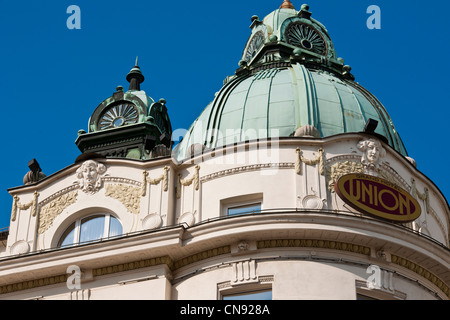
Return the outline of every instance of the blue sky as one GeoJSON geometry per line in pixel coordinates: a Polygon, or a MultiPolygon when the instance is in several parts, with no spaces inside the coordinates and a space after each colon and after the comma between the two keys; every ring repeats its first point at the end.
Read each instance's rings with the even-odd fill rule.
{"type": "MultiPolygon", "coordinates": [[[[126,75],[133,66],[136,55],[146,79],[141,88],[155,100],[166,98],[173,129],[188,128],[221,87],[223,79],[235,72],[250,31],[250,17],[255,14],[261,18],[280,6],[282,0],[173,1],[106,1],[98,0],[12,1],[0,0],[0,84],[5,90],[1,104],[4,117],[0,144],[2,148],[2,177],[0,181],[0,228],[9,226],[12,199],[6,189],[21,185],[29,160],[36,158],[45,174],[50,175],[72,164],[80,153],[74,142],[79,129],[87,129],[88,120],[95,108],[113,93],[118,85],[127,86],[126,75]],[[81,10],[81,30],[69,30],[65,23],[70,16],[66,11],[70,5],[77,5],[81,10]]],[[[417,161],[419,169],[439,187],[446,197],[450,197],[449,174],[445,165],[449,153],[448,130],[449,101],[448,76],[450,72],[450,48],[448,18],[450,4],[441,0],[420,1],[364,0],[310,0],[309,4],[313,17],[323,23],[329,31],[338,54],[351,66],[357,81],[375,95],[387,109],[411,156],[417,161]],[[370,15],[365,12],[371,4],[381,7],[381,30],[369,30],[365,24],[370,15]]],[[[292,1],[296,8],[300,8],[303,2],[292,1]]]]}

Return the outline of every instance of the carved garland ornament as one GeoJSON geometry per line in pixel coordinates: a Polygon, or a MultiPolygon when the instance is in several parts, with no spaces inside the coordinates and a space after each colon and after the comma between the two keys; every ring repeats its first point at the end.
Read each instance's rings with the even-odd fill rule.
{"type": "Polygon", "coordinates": [[[429,192],[428,188],[426,188],[424,189],[424,193],[420,193],[417,188],[416,185],[415,179],[413,178],[411,178],[412,188],[412,193],[413,197],[417,198],[423,201],[425,201],[426,210],[429,215],[432,211],[432,209],[430,205],[429,192]]]}
{"type": "Polygon", "coordinates": [[[296,171],[297,174],[301,174],[301,164],[302,162],[306,164],[307,165],[313,166],[314,165],[319,164],[319,173],[323,176],[325,172],[324,167],[324,151],[321,147],[318,151],[318,156],[314,159],[307,159],[302,156],[302,150],[299,148],[297,148],[296,151],[297,156],[295,165],[296,171]]]}
{"type": "Polygon", "coordinates": [[[189,178],[183,179],[181,179],[181,175],[180,174],[178,175],[177,194],[177,199],[181,198],[181,190],[182,186],[189,186],[193,183],[194,183],[194,187],[198,192],[199,188],[199,170],[200,168],[197,164],[195,167],[195,172],[193,176],[189,178]]]}
{"type": "Polygon", "coordinates": [[[148,183],[151,185],[158,185],[162,180],[163,184],[163,191],[166,192],[168,191],[168,175],[169,167],[165,166],[164,168],[164,172],[159,178],[153,179],[148,178],[149,173],[146,171],[143,172],[142,194],[142,196],[146,196],[147,184],[148,183]]]}
{"type": "Polygon", "coordinates": [[[17,210],[26,210],[32,207],[32,216],[35,217],[37,213],[38,207],[38,200],[39,194],[36,190],[34,193],[34,197],[32,201],[26,204],[22,204],[18,201],[20,200],[18,196],[17,195],[13,196],[13,203],[11,217],[11,221],[15,221],[17,216],[17,210]]]}

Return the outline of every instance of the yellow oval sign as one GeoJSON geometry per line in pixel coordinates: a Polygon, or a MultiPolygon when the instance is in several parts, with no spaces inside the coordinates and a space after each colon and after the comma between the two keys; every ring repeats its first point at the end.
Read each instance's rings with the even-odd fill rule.
{"type": "Polygon", "coordinates": [[[369,175],[359,174],[349,174],[340,178],[335,185],[335,190],[342,200],[355,209],[371,215],[395,222],[410,222],[416,220],[421,214],[421,208],[418,202],[408,192],[392,183],[383,179],[369,175]]]}

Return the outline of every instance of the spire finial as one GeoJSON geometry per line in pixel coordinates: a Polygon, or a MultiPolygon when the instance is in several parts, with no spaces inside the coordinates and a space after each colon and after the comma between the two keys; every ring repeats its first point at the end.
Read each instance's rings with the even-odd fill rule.
{"type": "Polygon", "coordinates": [[[291,0],[284,0],[280,7],[280,9],[295,9],[294,5],[289,1],[291,0]]]}
{"type": "Polygon", "coordinates": [[[138,57],[136,57],[136,61],[135,65],[131,70],[126,77],[127,81],[130,83],[129,90],[135,90],[140,91],[140,83],[144,82],[144,77],[138,65],[138,57]]]}

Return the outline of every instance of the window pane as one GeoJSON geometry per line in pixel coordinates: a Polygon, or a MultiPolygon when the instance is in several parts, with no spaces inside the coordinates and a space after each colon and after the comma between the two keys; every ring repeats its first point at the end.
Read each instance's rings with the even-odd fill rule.
{"type": "Polygon", "coordinates": [[[224,296],[222,300],[272,300],[272,290],[268,291],[254,292],[241,294],[224,296]]]}
{"type": "Polygon", "coordinates": [[[82,220],[81,222],[80,239],[80,243],[90,241],[98,240],[104,237],[104,230],[105,216],[95,216],[93,217],[89,217],[82,220]]]}
{"type": "Polygon", "coordinates": [[[231,208],[228,209],[228,215],[248,214],[250,214],[261,211],[261,204],[252,204],[254,205],[249,205],[231,208]]]}
{"type": "Polygon", "coordinates": [[[122,233],[122,227],[120,222],[116,218],[111,215],[110,219],[109,236],[110,237],[111,237],[123,234],[122,233]]]}
{"type": "Polygon", "coordinates": [[[61,238],[62,240],[59,245],[60,247],[74,244],[75,225],[75,223],[74,223],[66,230],[61,238]]]}

